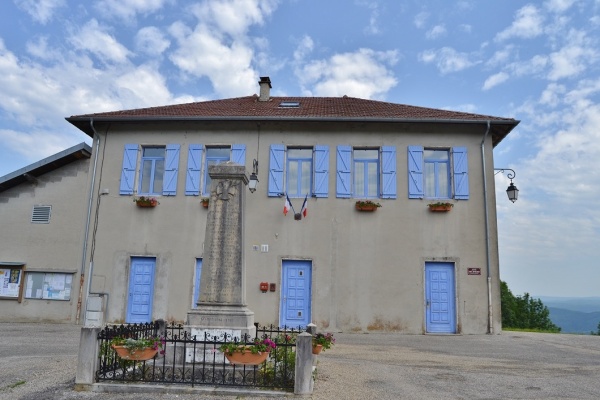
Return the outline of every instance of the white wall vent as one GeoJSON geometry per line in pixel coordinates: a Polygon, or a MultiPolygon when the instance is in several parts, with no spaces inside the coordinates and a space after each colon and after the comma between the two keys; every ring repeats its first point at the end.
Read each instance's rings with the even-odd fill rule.
{"type": "Polygon", "coordinates": [[[33,223],[49,223],[51,214],[51,206],[34,206],[33,209],[31,221],[33,223]]]}

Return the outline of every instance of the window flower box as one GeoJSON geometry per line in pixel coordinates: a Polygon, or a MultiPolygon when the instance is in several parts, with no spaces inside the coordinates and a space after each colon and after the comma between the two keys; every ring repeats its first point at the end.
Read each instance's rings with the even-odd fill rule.
{"type": "Polygon", "coordinates": [[[377,210],[377,208],[381,207],[381,204],[370,200],[360,200],[356,201],[355,206],[356,210],[361,211],[365,211],[372,212],[377,210]]]}
{"type": "Polygon", "coordinates": [[[454,204],[446,202],[436,202],[438,203],[434,203],[428,204],[429,210],[432,212],[447,212],[451,210],[454,205],[454,204]]]}
{"type": "Polygon", "coordinates": [[[159,203],[156,198],[143,196],[133,198],[133,202],[139,207],[154,207],[159,204],[159,203]]]}

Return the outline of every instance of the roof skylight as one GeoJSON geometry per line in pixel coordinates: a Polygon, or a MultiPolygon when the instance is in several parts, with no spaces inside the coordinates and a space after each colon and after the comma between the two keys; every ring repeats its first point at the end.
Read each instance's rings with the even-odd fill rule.
{"type": "Polygon", "coordinates": [[[279,105],[280,108],[299,108],[300,106],[300,102],[296,101],[281,101],[279,105]]]}

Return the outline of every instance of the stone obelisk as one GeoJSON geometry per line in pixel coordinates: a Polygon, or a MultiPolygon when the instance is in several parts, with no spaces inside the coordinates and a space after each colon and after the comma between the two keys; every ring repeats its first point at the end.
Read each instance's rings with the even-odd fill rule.
{"type": "Polygon", "coordinates": [[[198,307],[188,312],[188,325],[195,327],[198,332],[209,332],[215,334],[223,331],[231,335],[241,337],[244,333],[254,334],[254,313],[247,308],[245,301],[245,280],[243,242],[244,201],[248,179],[245,172],[245,167],[231,162],[227,162],[209,166],[209,174],[212,179],[205,237],[199,297],[196,301],[198,307]]]}

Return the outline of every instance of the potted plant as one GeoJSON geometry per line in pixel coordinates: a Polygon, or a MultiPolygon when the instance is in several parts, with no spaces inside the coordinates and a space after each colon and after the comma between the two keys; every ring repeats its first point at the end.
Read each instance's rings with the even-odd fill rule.
{"type": "Polygon", "coordinates": [[[261,340],[257,338],[254,343],[246,344],[235,341],[221,345],[219,349],[229,361],[232,364],[256,365],[260,364],[266,360],[269,354],[269,352],[277,346],[275,342],[267,338],[261,340]]]}
{"type": "MultiPolygon", "coordinates": [[[[136,339],[117,336],[110,341],[110,345],[117,353],[119,357],[125,360],[145,361],[153,358],[162,347],[165,342],[163,338],[152,336],[152,337],[136,339]]],[[[160,350],[160,354],[164,354],[164,350],[160,350]]]]}
{"type": "Polygon", "coordinates": [[[381,205],[380,203],[369,200],[357,200],[355,204],[355,208],[360,211],[376,211],[381,205]]]}
{"type": "Polygon", "coordinates": [[[210,198],[206,197],[201,198],[201,203],[204,208],[208,208],[209,204],[209,202],[210,198]]]}
{"type": "Polygon", "coordinates": [[[133,198],[133,202],[139,207],[154,207],[159,204],[159,203],[156,198],[152,197],[141,196],[139,197],[135,197],[133,198]]]}
{"type": "Polygon", "coordinates": [[[332,333],[317,333],[313,338],[312,342],[313,346],[313,354],[318,354],[322,351],[329,349],[335,344],[335,339],[332,333]]]}
{"type": "Polygon", "coordinates": [[[437,203],[432,203],[428,204],[429,210],[433,212],[445,212],[450,211],[454,204],[447,202],[435,202],[437,203]]]}

